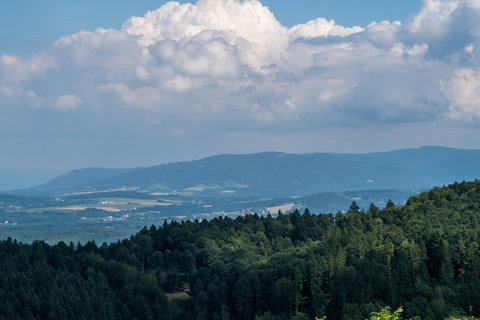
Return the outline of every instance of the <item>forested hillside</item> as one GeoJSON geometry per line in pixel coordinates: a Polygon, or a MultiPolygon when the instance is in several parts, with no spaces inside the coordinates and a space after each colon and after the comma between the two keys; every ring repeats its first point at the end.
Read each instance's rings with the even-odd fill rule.
{"type": "Polygon", "coordinates": [[[453,181],[470,180],[480,176],[480,150],[468,150],[431,146],[426,146],[416,149],[405,149],[387,152],[360,154],[317,153],[303,154],[290,154],[274,152],[239,155],[218,155],[198,160],[172,163],[145,168],[117,169],[88,168],[73,171],[58,177],[42,185],[26,190],[17,190],[19,194],[41,196],[54,195],[59,196],[68,193],[89,192],[103,190],[133,190],[145,192],[174,192],[221,196],[224,192],[250,196],[257,195],[305,195],[323,192],[341,192],[351,190],[413,189],[442,185],[453,181]]]}
{"type": "Polygon", "coordinates": [[[155,227],[145,228],[127,240],[98,246],[94,242],[78,245],[59,243],[53,247],[38,241],[29,245],[10,240],[0,242],[0,319],[290,319],[310,319],[326,315],[328,319],[363,319],[387,305],[396,308],[403,305],[405,318],[440,319],[450,316],[480,316],[480,181],[471,182],[456,183],[411,197],[403,207],[397,207],[390,201],[383,210],[372,205],[368,211],[361,211],[353,204],[347,214],[314,215],[307,210],[277,217],[252,215],[233,219],[220,217],[210,221],[174,222],[155,227]]]}

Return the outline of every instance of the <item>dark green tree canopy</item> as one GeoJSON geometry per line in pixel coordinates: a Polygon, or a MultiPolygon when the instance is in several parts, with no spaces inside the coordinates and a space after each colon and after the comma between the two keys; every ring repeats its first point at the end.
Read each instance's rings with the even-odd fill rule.
{"type": "Polygon", "coordinates": [[[392,201],[382,210],[372,205],[366,212],[353,204],[348,213],[314,215],[308,211],[270,216],[249,215],[236,218],[218,218],[208,221],[174,222],[143,229],[129,239],[100,245],[92,241],[78,245],[61,243],[51,246],[40,240],[26,245],[9,238],[0,242],[0,319],[278,319],[310,319],[326,315],[328,319],[385,319],[397,319],[399,314],[382,308],[389,305],[394,311],[403,305],[403,317],[407,319],[439,319],[480,315],[480,181],[458,183],[419,194],[410,198],[405,206],[395,206],[392,201]]]}

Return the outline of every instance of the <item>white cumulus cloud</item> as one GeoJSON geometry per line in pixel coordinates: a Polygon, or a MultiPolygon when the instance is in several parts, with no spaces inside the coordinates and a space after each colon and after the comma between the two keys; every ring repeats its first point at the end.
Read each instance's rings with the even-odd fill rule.
{"type": "Polygon", "coordinates": [[[202,38],[201,33],[207,33],[209,38],[217,36],[213,31],[219,31],[223,34],[217,35],[230,45],[235,46],[241,53],[242,62],[256,68],[267,61],[275,60],[285,48],[288,42],[287,29],[278,22],[268,8],[262,5],[259,1],[253,0],[240,1],[236,0],[200,0],[195,4],[180,4],[176,2],[169,2],[157,10],[151,11],[142,17],[132,17],[122,26],[122,31],[137,36],[140,44],[144,46],[148,46],[167,39],[181,42],[198,37],[202,38]]]}
{"type": "Polygon", "coordinates": [[[478,114],[478,72],[480,61],[476,48],[480,45],[480,5],[474,0],[425,0],[418,14],[406,22],[373,22],[366,26],[342,26],[322,17],[288,28],[282,25],[268,8],[256,0],[200,0],[194,4],[170,2],[142,16],[129,18],[119,30],[98,29],[92,32],[83,31],[60,38],[52,47],[28,59],[4,54],[0,56],[0,93],[3,103],[12,107],[30,105],[63,110],[108,109],[111,114],[132,110],[140,110],[160,124],[175,121],[174,127],[190,126],[231,127],[245,131],[259,126],[263,130],[283,128],[298,130],[336,125],[347,125],[352,121],[365,124],[447,120],[453,114],[474,117],[478,114]]]}
{"type": "Polygon", "coordinates": [[[461,69],[455,71],[455,76],[446,83],[445,82],[444,89],[446,94],[450,102],[449,114],[451,117],[456,119],[464,117],[480,119],[480,70],[461,69]]]}
{"type": "Polygon", "coordinates": [[[309,38],[320,37],[337,36],[344,37],[356,33],[366,30],[359,26],[349,27],[345,27],[340,25],[336,25],[334,20],[328,20],[324,18],[318,18],[310,21],[305,24],[296,25],[289,29],[289,33],[290,32],[294,38],[302,37],[309,38]]]}
{"type": "Polygon", "coordinates": [[[79,96],[72,94],[68,95],[63,95],[58,97],[55,102],[55,107],[62,110],[69,110],[77,108],[79,104],[80,104],[82,100],[79,96]]]}

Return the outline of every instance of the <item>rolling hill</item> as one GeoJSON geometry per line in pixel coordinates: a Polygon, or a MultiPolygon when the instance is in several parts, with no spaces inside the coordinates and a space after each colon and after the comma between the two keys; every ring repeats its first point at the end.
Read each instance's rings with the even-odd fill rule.
{"type": "Polygon", "coordinates": [[[36,187],[21,191],[24,194],[52,194],[120,189],[147,192],[178,192],[210,195],[223,193],[247,195],[303,195],[324,192],[332,192],[352,190],[411,189],[425,188],[447,184],[452,181],[472,180],[480,177],[480,150],[469,150],[430,146],[414,149],[406,149],[387,152],[359,154],[320,153],[300,154],[290,154],[274,152],[240,155],[219,155],[198,160],[164,164],[147,168],[115,169],[91,168],[75,170],[36,187]]]}

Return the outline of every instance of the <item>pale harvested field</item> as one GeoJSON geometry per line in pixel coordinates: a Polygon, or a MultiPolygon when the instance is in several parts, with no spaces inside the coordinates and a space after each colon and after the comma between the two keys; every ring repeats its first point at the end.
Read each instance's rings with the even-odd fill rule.
{"type": "Polygon", "coordinates": [[[85,206],[70,206],[68,207],[59,207],[54,209],[61,211],[63,210],[68,211],[83,211],[86,209],[91,208],[108,212],[119,212],[123,210],[113,207],[109,207],[85,206]]]}
{"type": "Polygon", "coordinates": [[[155,200],[142,199],[126,198],[104,198],[106,199],[102,199],[102,201],[109,201],[113,202],[113,205],[131,205],[150,206],[169,206],[175,204],[171,202],[158,202],[155,200]]]}
{"type": "Polygon", "coordinates": [[[271,213],[277,213],[280,209],[282,212],[286,212],[290,210],[294,207],[295,204],[293,203],[288,203],[283,205],[272,207],[267,208],[266,210],[271,213]]]}

